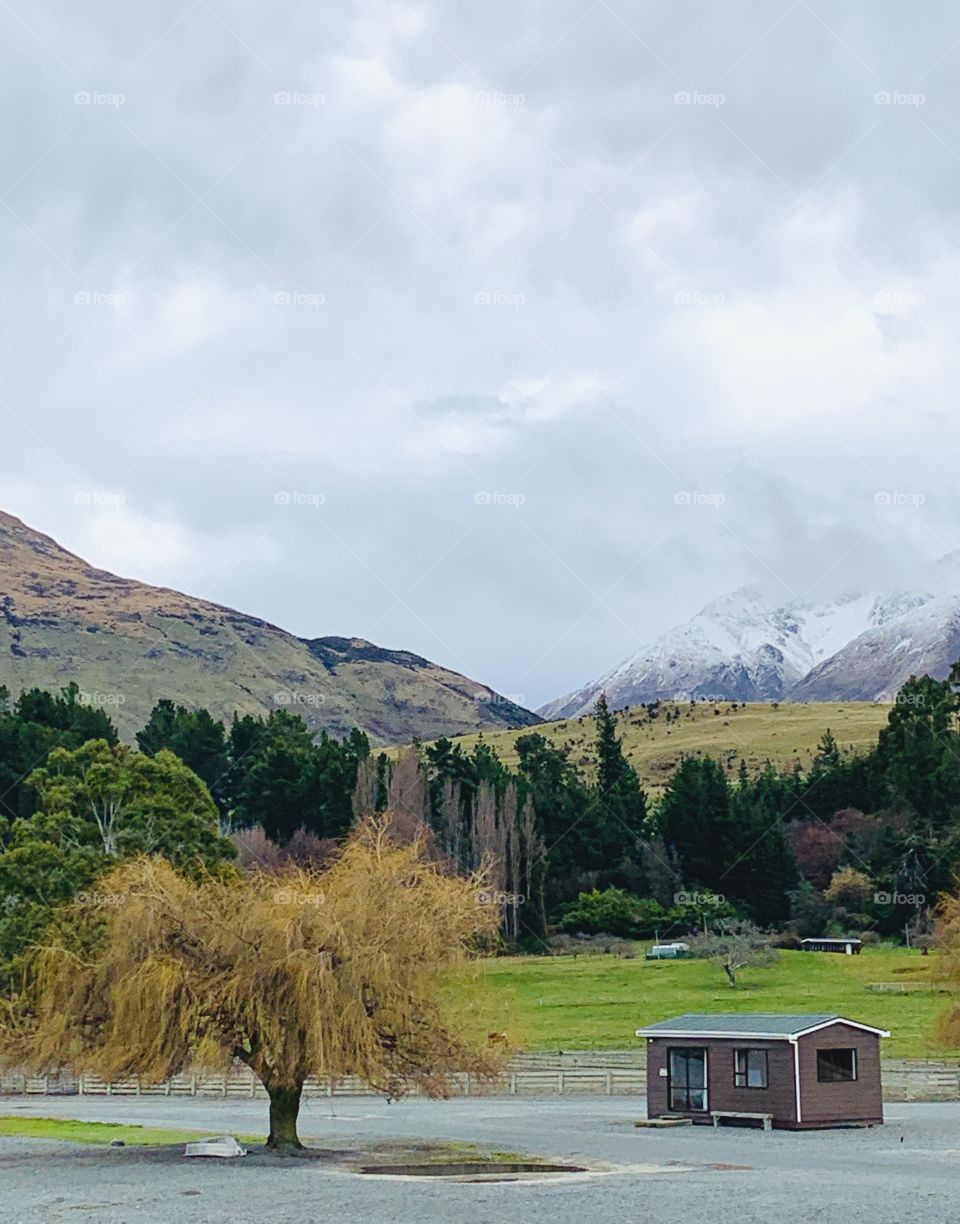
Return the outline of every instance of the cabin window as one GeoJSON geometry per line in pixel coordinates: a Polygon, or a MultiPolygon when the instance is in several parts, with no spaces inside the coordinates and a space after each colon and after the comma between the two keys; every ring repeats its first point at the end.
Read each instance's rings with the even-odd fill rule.
{"type": "Polygon", "coordinates": [[[823,1083],[856,1081],[857,1077],[857,1052],[855,1048],[817,1049],[817,1077],[819,1082],[823,1083]]]}
{"type": "Polygon", "coordinates": [[[734,1085],[739,1088],[768,1088],[768,1072],[767,1051],[763,1049],[734,1049],[734,1085]]]}

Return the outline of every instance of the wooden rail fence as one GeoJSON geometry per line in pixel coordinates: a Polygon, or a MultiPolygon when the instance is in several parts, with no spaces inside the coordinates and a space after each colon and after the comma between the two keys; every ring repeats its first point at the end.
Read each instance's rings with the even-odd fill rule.
{"type": "MultiPolygon", "coordinates": [[[[645,1096],[645,1051],[635,1051],[591,1052],[519,1055],[495,1082],[484,1082],[466,1073],[454,1076],[452,1090],[456,1096],[606,1095],[611,1096],[645,1096]]],[[[159,1084],[147,1084],[134,1079],[109,1084],[91,1075],[75,1076],[69,1073],[46,1077],[0,1074],[0,1095],[42,1096],[47,1095],[216,1097],[231,1098],[265,1098],[266,1093],[249,1069],[238,1064],[226,1075],[195,1071],[159,1084]]],[[[960,1101],[960,1065],[912,1060],[884,1060],[882,1067],[883,1094],[886,1101],[960,1101]]],[[[305,1097],[374,1096],[378,1094],[350,1076],[335,1083],[310,1079],[305,1088],[305,1097]]]]}

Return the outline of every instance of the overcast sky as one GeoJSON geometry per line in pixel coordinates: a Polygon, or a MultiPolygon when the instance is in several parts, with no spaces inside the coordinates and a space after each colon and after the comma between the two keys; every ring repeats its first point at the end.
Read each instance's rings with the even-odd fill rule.
{"type": "Polygon", "coordinates": [[[104,568],[227,603],[305,636],[354,635],[421,653],[535,706],[591,679],[724,590],[763,578],[787,600],[853,585],[909,582],[911,568],[960,545],[957,493],[960,357],[960,13],[952,2],[518,0],[262,4],[248,0],[6,1],[0,7],[2,333],[0,505],[104,568]]]}

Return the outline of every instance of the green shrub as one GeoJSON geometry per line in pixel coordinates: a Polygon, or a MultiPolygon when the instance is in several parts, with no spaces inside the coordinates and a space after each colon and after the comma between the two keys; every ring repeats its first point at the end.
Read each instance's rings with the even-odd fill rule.
{"type": "Polygon", "coordinates": [[[655,899],[638,897],[614,886],[601,891],[597,889],[579,894],[578,899],[563,908],[558,925],[560,930],[565,933],[604,934],[618,936],[625,939],[640,939],[652,936],[658,926],[663,924],[668,915],[655,899]]]}

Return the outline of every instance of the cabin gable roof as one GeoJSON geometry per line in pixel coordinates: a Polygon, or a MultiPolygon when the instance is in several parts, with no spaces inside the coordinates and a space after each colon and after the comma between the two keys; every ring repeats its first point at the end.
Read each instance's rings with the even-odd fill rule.
{"type": "Polygon", "coordinates": [[[793,1040],[832,1025],[840,1023],[882,1037],[890,1035],[887,1031],[855,1021],[834,1013],[751,1013],[729,1014],[689,1013],[635,1030],[637,1037],[739,1039],[793,1040]]]}

